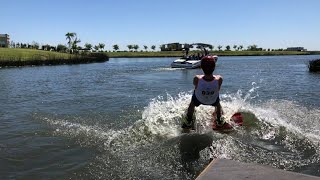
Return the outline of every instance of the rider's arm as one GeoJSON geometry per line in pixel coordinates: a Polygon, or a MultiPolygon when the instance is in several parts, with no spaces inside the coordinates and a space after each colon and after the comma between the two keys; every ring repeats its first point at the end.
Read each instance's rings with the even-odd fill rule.
{"type": "Polygon", "coordinates": [[[199,78],[198,75],[196,75],[193,80],[193,85],[195,86],[195,90],[197,87],[199,78]]]}
{"type": "Polygon", "coordinates": [[[219,91],[222,85],[223,79],[221,75],[217,75],[215,76],[218,81],[219,85],[219,91]]]}

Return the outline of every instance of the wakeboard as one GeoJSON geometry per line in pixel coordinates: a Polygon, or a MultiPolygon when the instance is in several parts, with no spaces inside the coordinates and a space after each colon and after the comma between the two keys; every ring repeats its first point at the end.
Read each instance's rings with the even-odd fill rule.
{"type": "Polygon", "coordinates": [[[242,126],[244,118],[242,113],[241,112],[237,112],[233,114],[230,119],[229,122],[226,122],[222,125],[221,126],[217,125],[216,118],[216,116],[217,115],[213,114],[212,119],[212,129],[216,131],[220,131],[227,132],[234,130],[234,127],[237,126],[242,126]]]}

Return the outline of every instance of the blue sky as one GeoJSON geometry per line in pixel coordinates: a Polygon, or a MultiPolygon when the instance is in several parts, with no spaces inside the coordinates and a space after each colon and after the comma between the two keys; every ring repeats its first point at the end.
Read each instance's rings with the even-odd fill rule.
{"type": "Polygon", "coordinates": [[[285,48],[291,46],[302,46],[310,50],[320,50],[320,0],[218,0],[113,0],[54,0],[0,0],[0,33],[8,33],[14,42],[31,43],[35,41],[41,44],[48,43],[54,45],[66,43],[65,33],[70,32],[76,32],[81,40],[81,45],[88,43],[94,44],[105,43],[107,49],[112,49],[112,45],[116,44],[120,45],[120,50],[125,50],[128,44],[137,44],[141,47],[145,45],[149,46],[172,42],[189,43],[200,42],[212,44],[216,47],[220,45],[241,45],[245,47],[255,44],[263,48],[285,48]]]}

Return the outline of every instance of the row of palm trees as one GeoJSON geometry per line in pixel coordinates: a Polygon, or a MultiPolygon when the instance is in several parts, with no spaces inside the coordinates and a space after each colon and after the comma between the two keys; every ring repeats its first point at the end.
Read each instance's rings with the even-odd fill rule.
{"type": "MultiPolygon", "coordinates": [[[[133,45],[127,45],[127,47],[129,50],[130,51],[134,49],[136,51],[140,48],[139,45],[135,45],[137,44],[133,45]]],[[[116,52],[119,48],[118,47],[118,45],[113,45],[113,48],[116,52]]],[[[145,49],[146,52],[148,50],[148,46],[144,45],[143,44],[143,48],[145,49]]],[[[155,45],[152,45],[151,48],[153,51],[157,48],[156,47],[155,45]]]]}
{"type": "MultiPolygon", "coordinates": [[[[78,35],[74,32],[69,32],[65,34],[68,45],[68,49],[70,53],[75,53],[79,51],[79,50],[92,51],[90,50],[99,51],[103,52],[105,45],[104,43],[100,43],[97,45],[93,46],[93,45],[89,43],[85,43],[84,48],[85,46],[84,50],[81,46],[78,46],[78,42],[79,43],[82,41],[76,36],[78,35]]],[[[133,44],[135,45],[127,45],[129,51],[135,50],[136,51],[140,48],[139,45],[133,44]]],[[[120,48],[118,47],[120,46],[116,44],[112,46],[114,51],[118,51],[120,48]]],[[[155,50],[157,46],[153,45],[151,47],[152,50],[155,50]]],[[[149,46],[143,45],[144,48],[147,52],[148,47],[149,46]]]]}
{"type": "MultiPolygon", "coordinates": [[[[69,32],[65,34],[68,45],[68,49],[70,53],[74,53],[80,51],[78,50],[92,51],[90,50],[99,51],[103,51],[105,47],[105,45],[104,43],[100,43],[97,45],[93,46],[92,44],[88,43],[87,43],[84,45],[85,49],[84,49],[77,44],[81,42],[81,41],[75,32],[69,32]]],[[[260,48],[259,49],[257,45],[249,45],[246,50],[255,51],[262,51],[265,49],[260,48]]],[[[129,50],[130,51],[138,51],[139,47],[140,49],[139,45],[133,44],[131,45],[127,45],[127,47],[129,50]]],[[[236,51],[238,51],[245,50],[243,45],[233,45],[233,49],[236,51]]],[[[114,51],[118,51],[120,48],[118,47],[120,46],[116,44],[112,46],[114,51]]],[[[230,51],[232,46],[228,45],[224,47],[226,51],[230,51]]],[[[222,45],[218,45],[217,48],[217,50],[221,51],[223,47],[222,45]]],[[[145,45],[143,45],[144,50],[147,51],[149,47],[145,45]]],[[[152,44],[151,49],[154,51],[156,48],[156,46],[152,44]]],[[[212,51],[214,48],[214,46],[212,45],[208,48],[212,51]]]]}
{"type": "Polygon", "coordinates": [[[91,51],[93,47],[95,51],[103,51],[105,44],[101,43],[100,43],[97,45],[93,46],[92,44],[88,43],[85,44],[85,49],[84,49],[80,46],[78,46],[78,42],[79,43],[82,41],[76,36],[78,35],[74,32],[69,32],[65,34],[68,45],[68,49],[70,53],[75,53],[79,51],[79,50],[86,50],[91,51]]]}
{"type": "MultiPolygon", "coordinates": [[[[43,50],[55,51],[62,52],[77,53],[80,51],[98,51],[103,52],[105,47],[105,43],[98,43],[97,45],[93,45],[89,43],[85,43],[84,48],[78,45],[81,41],[80,39],[75,32],[68,32],[65,34],[68,46],[68,47],[64,45],[60,44],[56,46],[52,46],[48,44],[40,46],[38,42],[32,42],[32,44],[15,43],[11,41],[10,46],[12,48],[24,48],[37,49],[41,48],[43,50]]],[[[260,48],[259,49],[257,45],[251,45],[246,48],[245,50],[243,45],[233,45],[234,52],[235,51],[240,51],[244,50],[255,51],[282,51],[285,49],[268,49],[268,50],[260,48]]],[[[132,45],[127,45],[128,50],[131,51],[138,51],[140,47],[136,44],[130,44],[132,45]]],[[[115,44],[112,47],[114,51],[119,51],[120,49],[119,45],[115,44]]],[[[226,51],[230,51],[232,46],[228,45],[224,47],[225,52],[226,51]]],[[[221,51],[223,50],[223,46],[218,44],[217,49],[217,50],[221,51]]],[[[143,49],[147,52],[149,47],[147,45],[143,45],[143,49]]],[[[155,45],[151,45],[151,49],[155,52],[156,46],[155,45]]],[[[212,51],[216,47],[212,45],[208,47],[212,51]]],[[[160,48],[161,50],[161,45],[160,48]]]]}
{"type": "MultiPolygon", "coordinates": [[[[74,32],[68,32],[64,35],[66,36],[66,40],[68,40],[68,48],[71,54],[72,53],[77,52],[77,51],[82,49],[79,45],[78,47],[78,43],[82,42],[81,41],[77,36],[78,35],[74,32]]],[[[87,42],[84,46],[86,51],[87,50],[91,51],[92,49],[92,48],[96,51],[103,51],[105,44],[101,43],[100,43],[97,45],[93,46],[92,44],[88,43],[87,42]]],[[[133,50],[138,51],[139,47],[140,49],[139,45],[134,44],[132,45],[126,45],[130,52],[131,51],[133,50]]],[[[234,45],[233,48],[236,50],[242,50],[243,48],[243,46],[242,45],[236,46],[238,45],[234,45]]],[[[118,51],[120,48],[118,47],[120,46],[116,44],[112,46],[114,51],[118,51]]],[[[148,50],[148,46],[144,45],[143,46],[146,52],[148,50]]],[[[152,44],[151,49],[154,50],[155,50],[156,46],[152,44]]],[[[217,50],[221,50],[223,46],[219,45],[217,50]]],[[[226,50],[230,50],[230,45],[226,46],[226,50]]],[[[210,46],[210,50],[212,50],[214,47],[215,46],[210,46]]]]}
{"type": "Polygon", "coordinates": [[[103,51],[105,46],[105,44],[104,43],[100,43],[97,45],[93,46],[92,44],[88,43],[87,43],[84,45],[85,49],[86,50],[91,51],[93,49],[96,51],[103,51]]]}
{"type": "MultiPolygon", "coordinates": [[[[243,50],[243,45],[234,45],[233,48],[235,51],[243,50]]],[[[225,46],[225,50],[230,51],[231,50],[231,46],[230,45],[226,45],[228,46],[225,46]]],[[[223,49],[221,48],[224,46],[219,45],[218,48],[219,51],[223,49]]]]}
{"type": "MultiPolygon", "coordinates": [[[[76,36],[78,35],[74,32],[69,32],[65,34],[68,45],[68,49],[70,53],[74,53],[80,51],[78,50],[92,51],[90,50],[101,51],[101,53],[104,49],[105,45],[104,43],[100,43],[97,45],[93,46],[93,45],[89,43],[85,43],[84,47],[86,48],[84,49],[77,44],[81,42],[81,40],[76,36]]],[[[133,45],[129,45],[127,46],[130,52],[133,49],[137,51],[139,49],[139,45],[135,45],[137,44],[133,45]]],[[[120,49],[119,46],[120,45],[115,44],[113,47],[114,51],[118,51],[120,49]]],[[[148,46],[144,45],[144,49],[147,50],[148,48],[148,46]]],[[[156,46],[155,46],[154,44],[151,48],[152,48],[154,51],[156,46]]]]}

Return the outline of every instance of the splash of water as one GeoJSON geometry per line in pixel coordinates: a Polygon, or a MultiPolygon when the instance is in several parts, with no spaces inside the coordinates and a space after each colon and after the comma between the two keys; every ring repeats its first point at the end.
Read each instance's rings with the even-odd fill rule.
{"type": "MultiPolygon", "coordinates": [[[[253,88],[244,94],[240,89],[236,94],[225,94],[221,95],[222,105],[227,120],[234,113],[240,111],[253,113],[256,117],[256,126],[250,128],[246,127],[239,128],[233,135],[222,135],[218,133],[213,133],[216,157],[240,160],[246,162],[255,162],[269,165],[280,168],[291,170],[302,166],[306,166],[320,162],[319,148],[320,134],[319,130],[320,118],[320,109],[309,109],[290,101],[272,100],[259,104],[250,103],[252,100],[260,97],[256,91],[260,88],[253,83],[253,88]]],[[[148,147],[149,153],[144,153],[145,157],[139,157],[140,158],[154,159],[154,156],[162,156],[159,151],[164,154],[168,153],[168,145],[171,153],[176,146],[170,143],[163,145],[171,139],[181,136],[180,127],[181,116],[185,113],[191,98],[191,92],[183,92],[175,96],[167,95],[167,97],[158,97],[153,99],[142,111],[141,116],[134,124],[119,130],[115,130],[111,128],[103,128],[102,124],[92,125],[85,125],[85,121],[73,122],[67,119],[43,117],[43,120],[53,127],[55,135],[61,135],[73,138],[77,138],[80,144],[86,146],[98,146],[103,150],[107,150],[116,153],[129,152],[128,147],[130,147],[130,152],[135,152],[137,157],[139,151],[133,150],[148,147]],[[162,149],[154,152],[155,147],[162,149]]],[[[214,109],[209,106],[200,106],[196,108],[195,116],[197,120],[196,125],[202,129],[198,133],[206,133],[211,131],[211,114],[214,109]]],[[[168,165],[165,161],[162,165],[157,164],[157,166],[163,166],[168,165]]],[[[171,154],[166,155],[172,158],[171,154]]],[[[169,159],[165,159],[173,164],[169,159]]]]}

